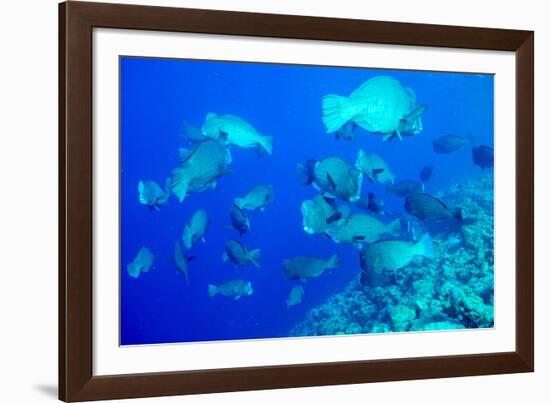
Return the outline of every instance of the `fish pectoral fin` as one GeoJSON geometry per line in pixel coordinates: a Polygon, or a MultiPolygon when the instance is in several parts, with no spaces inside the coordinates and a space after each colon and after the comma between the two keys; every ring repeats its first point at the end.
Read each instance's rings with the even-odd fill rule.
{"type": "Polygon", "coordinates": [[[332,190],[335,190],[336,188],[336,184],[333,179],[329,173],[326,174],[326,175],[329,186],[332,190]]]}
{"type": "Polygon", "coordinates": [[[394,135],[394,133],[389,133],[384,135],[382,141],[385,141],[383,142],[390,140],[394,135]]]}
{"type": "Polygon", "coordinates": [[[397,136],[399,139],[400,140],[402,140],[402,138],[401,134],[398,129],[395,131],[395,132],[397,136]]]}

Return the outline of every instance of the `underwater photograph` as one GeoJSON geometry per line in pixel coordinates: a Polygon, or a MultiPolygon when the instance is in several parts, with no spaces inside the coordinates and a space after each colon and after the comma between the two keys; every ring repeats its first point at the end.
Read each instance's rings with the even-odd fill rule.
{"type": "Polygon", "coordinates": [[[119,61],[120,93],[120,345],[134,345],[426,331],[447,331],[494,328],[494,75],[484,74],[120,56],[119,61]]]}

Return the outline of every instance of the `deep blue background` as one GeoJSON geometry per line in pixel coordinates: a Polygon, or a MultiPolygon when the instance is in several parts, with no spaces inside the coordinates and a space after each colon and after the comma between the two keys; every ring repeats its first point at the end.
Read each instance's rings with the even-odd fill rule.
{"type": "MultiPolygon", "coordinates": [[[[354,163],[359,148],[381,154],[399,179],[418,179],[419,170],[426,164],[434,164],[434,173],[425,190],[432,193],[481,174],[481,170],[471,162],[471,144],[450,155],[433,154],[432,140],[444,134],[472,135],[476,144],[493,145],[493,76],[486,75],[220,62],[121,57],[121,344],[130,344],[282,337],[314,307],[345,287],[359,272],[357,252],[350,245],[338,245],[323,237],[308,235],[302,229],[301,202],[317,194],[312,187],[298,185],[295,166],[309,158],[322,158],[336,153],[354,163]],[[187,120],[200,128],[208,112],[237,115],[251,123],[261,134],[274,136],[272,156],[258,157],[253,149],[232,148],[232,174],[219,179],[217,189],[192,194],[181,204],[174,198],[158,212],[139,204],[137,186],[139,180],[153,180],[162,185],[178,162],[178,147],[189,147],[180,134],[182,121],[187,120]],[[424,132],[418,137],[384,143],[381,138],[358,129],[356,142],[337,141],[325,132],[321,119],[321,97],[329,93],[348,95],[367,79],[381,74],[390,75],[416,91],[417,103],[430,105],[423,118],[424,132]],[[234,197],[243,195],[256,184],[273,184],[274,200],[265,212],[250,212],[251,232],[241,240],[248,248],[262,248],[261,267],[237,267],[221,261],[225,241],[232,237],[238,239],[237,232],[228,228],[230,206],[234,197]],[[342,266],[306,283],[303,304],[287,309],[285,301],[294,283],[283,276],[281,260],[301,254],[329,258],[334,252],[339,255],[342,266]],[[190,253],[197,258],[189,264],[190,287],[171,263],[175,240],[181,236],[185,224],[197,208],[204,208],[212,219],[206,243],[198,242],[190,253]],[[218,284],[236,278],[253,281],[254,295],[236,301],[224,297],[208,298],[207,284],[218,284]],[[142,245],[148,247],[155,256],[154,269],[136,279],[128,277],[126,267],[142,245]]],[[[403,213],[402,200],[365,181],[364,190],[373,190],[384,200],[390,212],[403,213]]]]}

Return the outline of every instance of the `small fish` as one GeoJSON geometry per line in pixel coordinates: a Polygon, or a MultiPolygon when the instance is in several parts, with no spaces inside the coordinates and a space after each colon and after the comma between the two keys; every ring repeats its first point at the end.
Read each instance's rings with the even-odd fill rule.
{"type": "Polygon", "coordinates": [[[167,203],[170,195],[170,179],[167,179],[165,185],[165,190],[162,189],[156,182],[152,181],[139,181],[138,186],[139,197],[139,201],[141,204],[149,206],[151,208],[158,209],[167,203]]]}
{"type": "Polygon", "coordinates": [[[394,175],[387,164],[379,155],[372,153],[368,154],[360,149],[358,155],[355,166],[372,182],[377,182],[383,184],[388,183],[394,183],[395,176],[394,175]]]}
{"type": "Polygon", "coordinates": [[[218,116],[216,113],[208,113],[202,128],[202,133],[206,136],[216,139],[220,139],[227,144],[232,144],[242,148],[255,148],[259,154],[266,153],[272,155],[272,137],[268,136],[263,136],[257,132],[255,128],[251,126],[248,122],[241,118],[230,114],[218,116]]]}
{"type": "Polygon", "coordinates": [[[332,226],[327,229],[326,234],[337,243],[343,243],[352,244],[361,249],[363,243],[372,243],[380,240],[382,236],[386,235],[393,236],[399,236],[401,229],[401,223],[399,218],[398,218],[387,224],[380,221],[376,218],[366,214],[354,214],[347,218],[347,219],[332,226]]]}
{"type": "Polygon", "coordinates": [[[472,148],[472,157],[474,164],[482,168],[483,169],[488,168],[492,168],[494,165],[494,148],[484,145],[481,146],[475,147],[472,148]]]}
{"type": "Polygon", "coordinates": [[[415,256],[422,256],[426,258],[433,259],[433,247],[431,238],[428,234],[424,234],[418,242],[412,242],[400,240],[391,240],[381,241],[371,244],[360,252],[361,266],[364,271],[369,270],[396,270],[408,266],[415,256]]]}
{"type": "Polygon", "coordinates": [[[398,196],[404,197],[411,193],[420,193],[424,191],[424,184],[422,183],[410,180],[404,180],[393,184],[387,187],[388,191],[393,193],[398,196]]]}
{"type": "Polygon", "coordinates": [[[292,280],[304,280],[320,276],[325,270],[339,267],[339,260],[337,255],[333,255],[329,260],[324,260],[319,258],[302,256],[290,259],[286,259],[283,261],[284,273],[286,277],[292,280]]]}
{"type": "Polygon", "coordinates": [[[234,199],[234,204],[241,209],[254,210],[258,209],[264,211],[267,206],[272,202],[273,198],[273,189],[271,185],[257,185],[248,192],[244,197],[240,198],[238,197],[234,199]]]}
{"type": "Polygon", "coordinates": [[[353,122],[350,121],[345,124],[339,129],[335,132],[335,137],[337,140],[341,138],[343,140],[354,141],[355,139],[355,129],[357,128],[357,124],[353,122]]]}
{"type": "Polygon", "coordinates": [[[435,153],[445,154],[453,152],[459,149],[468,142],[468,139],[464,137],[455,135],[445,135],[433,141],[433,149],[435,153]]]}
{"type": "Polygon", "coordinates": [[[250,231],[250,222],[248,218],[241,209],[237,205],[233,204],[230,211],[230,215],[232,227],[238,231],[241,236],[246,233],[250,231]]]}
{"type": "Polygon", "coordinates": [[[186,121],[185,120],[182,124],[181,132],[181,136],[185,138],[189,142],[193,144],[199,143],[208,138],[204,135],[200,129],[186,121]]]}
{"type": "Polygon", "coordinates": [[[215,188],[217,184],[217,178],[230,172],[228,166],[231,162],[231,155],[228,149],[222,144],[216,140],[208,139],[197,144],[193,149],[189,150],[183,148],[179,150],[180,156],[180,166],[172,171],[170,181],[171,190],[176,196],[181,203],[190,192],[201,192],[207,189],[215,188]]]}
{"type": "Polygon", "coordinates": [[[407,195],[404,206],[407,212],[422,220],[438,220],[455,219],[462,220],[462,212],[460,208],[449,208],[440,200],[432,196],[425,193],[412,193],[407,195]]]}
{"type": "Polygon", "coordinates": [[[307,200],[303,202],[301,208],[303,219],[303,228],[306,233],[313,234],[324,233],[327,228],[334,222],[347,217],[350,213],[350,209],[347,205],[337,206],[334,199],[327,198],[321,195],[316,195],[313,200],[307,200]]]}
{"type": "Polygon", "coordinates": [[[420,134],[423,129],[422,120],[421,118],[429,106],[425,105],[418,105],[400,120],[398,129],[396,133],[393,137],[406,136],[414,136],[420,134]]]}
{"type": "Polygon", "coordinates": [[[227,282],[220,285],[216,285],[208,284],[208,293],[210,298],[211,298],[219,294],[229,297],[233,297],[235,300],[239,300],[242,296],[248,296],[253,294],[253,290],[252,285],[250,281],[240,280],[232,280],[227,282]]]}
{"type": "Polygon", "coordinates": [[[426,166],[422,168],[419,175],[421,182],[423,182],[424,183],[429,181],[431,177],[433,170],[433,165],[429,165],[431,166],[426,166]]]}
{"type": "Polygon", "coordinates": [[[205,239],[204,237],[208,229],[209,223],[209,218],[205,210],[200,209],[195,212],[189,221],[184,228],[183,235],[183,242],[186,249],[189,250],[196,241],[200,239],[205,243],[205,239]]]}
{"type": "Polygon", "coordinates": [[[148,248],[142,247],[138,252],[132,263],[127,264],[127,270],[129,275],[134,278],[138,278],[140,274],[144,272],[148,272],[151,268],[153,264],[154,260],[154,256],[148,248]]]}
{"type": "Polygon", "coordinates": [[[366,211],[376,214],[384,214],[384,209],[383,211],[384,204],[383,200],[377,198],[373,192],[369,192],[368,194],[363,194],[359,200],[355,204],[360,208],[366,211]]]}
{"type": "Polygon", "coordinates": [[[319,161],[311,159],[309,159],[305,165],[299,164],[297,168],[297,172],[301,177],[301,183],[305,185],[313,184],[315,188],[323,192],[326,197],[333,198],[337,198],[346,201],[354,202],[359,199],[360,195],[363,178],[363,174],[356,168],[352,166],[342,158],[338,156],[331,156],[319,161]]]}
{"type": "Polygon", "coordinates": [[[286,301],[287,308],[301,303],[303,298],[304,292],[304,288],[300,285],[295,285],[292,289],[287,300],[286,301]]]}
{"type": "Polygon", "coordinates": [[[183,244],[182,240],[178,239],[175,244],[174,253],[174,262],[179,272],[183,274],[188,285],[190,284],[189,280],[188,269],[188,262],[195,258],[186,255],[186,250],[183,244]]]}
{"type": "Polygon", "coordinates": [[[244,246],[236,240],[227,240],[225,247],[225,251],[222,258],[224,262],[229,261],[233,262],[236,265],[245,265],[251,262],[255,267],[260,267],[260,255],[261,251],[260,249],[250,250],[250,251],[244,246]]]}

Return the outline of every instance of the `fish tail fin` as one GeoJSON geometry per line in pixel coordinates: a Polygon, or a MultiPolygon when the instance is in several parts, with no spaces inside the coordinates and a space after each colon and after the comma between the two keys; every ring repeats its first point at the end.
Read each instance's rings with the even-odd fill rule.
{"type": "Polygon", "coordinates": [[[186,279],[186,283],[189,287],[190,284],[189,275],[187,270],[186,270],[182,273],[184,273],[185,281],[186,279]]]}
{"type": "Polygon", "coordinates": [[[271,136],[263,136],[260,144],[263,150],[269,154],[270,155],[272,155],[272,151],[273,137],[271,136]]]}
{"type": "Polygon", "coordinates": [[[143,204],[147,204],[147,200],[145,196],[145,184],[142,182],[144,181],[139,181],[138,185],[139,199],[140,203],[143,204]]]}
{"type": "Polygon", "coordinates": [[[328,267],[331,268],[338,268],[340,265],[340,261],[337,255],[335,254],[333,255],[332,255],[328,262],[328,267]]]}
{"type": "Polygon", "coordinates": [[[387,233],[393,236],[397,236],[400,234],[401,230],[401,218],[397,218],[391,222],[387,225],[387,233]]]}
{"type": "Polygon", "coordinates": [[[172,191],[176,196],[181,203],[186,197],[188,190],[189,183],[185,176],[185,170],[181,168],[177,168],[173,170],[170,180],[170,186],[172,191]]]}
{"type": "Polygon", "coordinates": [[[234,198],[233,202],[238,208],[242,210],[245,203],[245,200],[246,199],[237,197],[238,198],[234,198]]]}
{"type": "Polygon", "coordinates": [[[214,285],[210,284],[208,286],[208,293],[210,298],[211,298],[218,294],[218,287],[214,285]]]}
{"type": "Polygon", "coordinates": [[[169,194],[170,193],[171,185],[171,179],[169,176],[167,179],[166,177],[165,184],[165,192],[169,194]]]}
{"type": "Polygon", "coordinates": [[[322,102],[322,111],[323,115],[322,119],[328,133],[332,133],[337,131],[354,116],[350,113],[351,108],[350,107],[351,102],[347,97],[330,94],[323,97],[322,102]]]}
{"type": "Polygon", "coordinates": [[[420,239],[417,244],[418,248],[418,254],[427,258],[432,259],[434,258],[434,253],[433,244],[431,236],[427,233],[425,233],[420,239]]]}
{"type": "Polygon", "coordinates": [[[249,251],[248,254],[250,261],[253,265],[259,268],[260,266],[260,257],[261,249],[254,249],[256,250],[249,251]]]}

